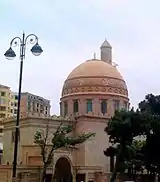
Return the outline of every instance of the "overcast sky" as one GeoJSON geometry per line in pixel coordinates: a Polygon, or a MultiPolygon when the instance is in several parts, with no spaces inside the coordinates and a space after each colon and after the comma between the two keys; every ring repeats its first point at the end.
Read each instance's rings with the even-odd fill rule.
{"type": "MultiPolygon", "coordinates": [[[[30,51],[31,46],[28,44],[24,66],[23,83],[23,91],[27,91],[47,98],[51,100],[52,108],[52,113],[59,113],[59,100],[63,83],[67,76],[72,70],[75,67],[87,59],[93,58],[94,51],[99,58],[99,47],[106,37],[113,48],[113,60],[119,65],[118,68],[123,76],[127,84],[131,101],[131,105],[137,106],[138,102],[143,99],[146,94],[150,93],[159,94],[160,86],[160,14],[159,8],[160,6],[160,0],[70,0],[0,0],[0,84],[4,84],[10,86],[13,91],[18,91],[19,61],[18,57],[11,61],[4,59],[4,53],[8,47],[11,39],[17,36],[21,36],[24,29],[26,34],[35,33],[39,38],[39,42],[45,52],[39,57],[33,56],[30,51]]],[[[19,49],[15,50],[18,56],[19,49]]]]}

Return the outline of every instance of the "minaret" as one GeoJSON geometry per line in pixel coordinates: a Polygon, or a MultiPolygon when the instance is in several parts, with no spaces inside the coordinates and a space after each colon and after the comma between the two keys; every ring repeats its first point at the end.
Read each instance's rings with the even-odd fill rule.
{"type": "Polygon", "coordinates": [[[112,48],[108,41],[105,39],[105,40],[101,46],[100,48],[101,50],[101,60],[107,62],[108,64],[112,64],[112,48]]]}

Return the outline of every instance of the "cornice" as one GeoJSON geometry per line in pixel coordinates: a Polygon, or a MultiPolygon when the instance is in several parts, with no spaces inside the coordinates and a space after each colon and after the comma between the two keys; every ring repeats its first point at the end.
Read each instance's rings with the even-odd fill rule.
{"type": "MultiPolygon", "coordinates": [[[[54,128],[55,127],[57,127],[62,121],[65,125],[65,123],[72,123],[75,121],[73,120],[58,120],[50,118],[30,117],[24,117],[26,118],[21,118],[20,121],[20,128],[27,127],[41,127],[47,124],[54,128]]],[[[16,120],[15,119],[11,119],[9,120],[5,120],[7,121],[3,122],[4,130],[9,130],[15,128],[16,122],[16,120]]]]}
{"type": "Polygon", "coordinates": [[[86,96],[84,95],[88,96],[86,95],[102,96],[107,96],[114,97],[112,96],[119,97],[120,97],[128,100],[129,102],[128,93],[125,95],[124,95],[120,93],[106,92],[100,92],[102,91],[97,92],[91,91],[93,92],[89,91],[91,92],[87,91],[85,92],[86,91],[82,92],[73,92],[72,90],[72,93],[64,94],[61,98],[61,100],[65,98],[77,96],[86,96]]]}
{"type": "Polygon", "coordinates": [[[113,79],[125,82],[123,79],[113,77],[105,76],[101,75],[103,76],[79,76],[72,78],[67,79],[66,78],[65,83],[68,81],[78,79],[85,78],[89,79],[94,78],[98,78],[103,79],[104,78],[113,79]]]}

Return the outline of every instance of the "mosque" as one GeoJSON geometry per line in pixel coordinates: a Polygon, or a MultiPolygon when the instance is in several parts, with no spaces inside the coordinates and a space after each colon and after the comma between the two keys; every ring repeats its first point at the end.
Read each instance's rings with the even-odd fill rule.
{"type": "MultiPolygon", "coordinates": [[[[112,61],[112,47],[106,39],[100,47],[101,54],[101,58],[99,59],[94,58],[90,60],[86,60],[72,71],[67,78],[64,83],[60,100],[60,114],[64,121],[63,122],[74,124],[74,135],[78,134],[82,132],[92,132],[96,133],[95,137],[91,139],[71,150],[60,150],[55,153],[53,165],[48,170],[48,182],[51,174],[54,174],[56,181],[78,181],[90,182],[97,181],[95,182],[107,181],[110,168],[109,160],[103,153],[104,149],[109,145],[108,141],[108,137],[104,131],[108,120],[114,115],[115,110],[123,108],[127,110],[129,106],[128,90],[125,81],[117,69],[117,66],[112,61]]],[[[47,118],[35,116],[30,114],[21,116],[20,125],[19,145],[18,164],[19,165],[18,172],[22,179],[26,173],[33,177],[37,174],[38,166],[41,166],[42,162],[40,154],[39,147],[34,144],[34,134],[37,128],[44,128],[46,123],[49,122],[50,128],[54,129],[58,126],[59,120],[58,118],[47,118]]],[[[3,162],[11,164],[12,162],[14,142],[15,126],[15,119],[9,119],[4,122],[4,137],[3,135],[4,151],[3,162]]]]}

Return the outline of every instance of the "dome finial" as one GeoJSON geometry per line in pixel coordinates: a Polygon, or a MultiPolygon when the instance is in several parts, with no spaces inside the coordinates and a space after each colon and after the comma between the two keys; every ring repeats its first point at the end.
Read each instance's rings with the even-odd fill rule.
{"type": "Polygon", "coordinates": [[[105,47],[112,48],[110,44],[107,40],[107,39],[106,37],[103,43],[102,42],[101,48],[105,47]]]}
{"type": "Polygon", "coordinates": [[[96,53],[94,52],[93,58],[95,61],[96,57],[96,53]]]}
{"type": "Polygon", "coordinates": [[[105,37],[105,40],[102,44],[100,48],[101,50],[101,60],[106,62],[110,64],[112,64],[112,48],[110,44],[105,37]]]}

